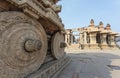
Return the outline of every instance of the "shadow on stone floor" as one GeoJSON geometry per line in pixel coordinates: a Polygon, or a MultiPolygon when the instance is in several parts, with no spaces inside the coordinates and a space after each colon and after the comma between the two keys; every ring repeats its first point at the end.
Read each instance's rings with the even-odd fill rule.
{"type": "Polygon", "coordinates": [[[119,75],[114,77],[114,74],[112,74],[112,71],[116,70],[120,71],[120,56],[118,55],[113,54],[109,53],[70,53],[68,54],[71,58],[71,62],[63,71],[60,75],[59,78],[74,78],[72,77],[76,74],[77,76],[74,77],[79,78],[118,78],[120,77],[120,73],[117,74],[119,75]]]}

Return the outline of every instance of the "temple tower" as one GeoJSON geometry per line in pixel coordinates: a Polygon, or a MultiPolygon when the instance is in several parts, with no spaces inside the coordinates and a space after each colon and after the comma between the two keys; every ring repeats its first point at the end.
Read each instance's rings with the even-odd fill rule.
{"type": "Polygon", "coordinates": [[[95,20],[91,19],[89,27],[94,27],[94,21],[95,20]]]}

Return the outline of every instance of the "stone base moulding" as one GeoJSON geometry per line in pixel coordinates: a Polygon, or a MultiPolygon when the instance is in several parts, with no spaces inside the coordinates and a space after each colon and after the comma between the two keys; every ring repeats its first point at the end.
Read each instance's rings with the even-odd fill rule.
{"type": "Polygon", "coordinates": [[[93,49],[100,49],[100,46],[97,44],[90,44],[90,47],[88,48],[93,49]]]}
{"type": "Polygon", "coordinates": [[[57,77],[62,70],[70,63],[70,57],[67,56],[59,60],[53,61],[47,64],[47,63],[43,65],[42,66],[42,67],[35,72],[32,73],[26,77],[24,78],[57,78],[57,77]]]}

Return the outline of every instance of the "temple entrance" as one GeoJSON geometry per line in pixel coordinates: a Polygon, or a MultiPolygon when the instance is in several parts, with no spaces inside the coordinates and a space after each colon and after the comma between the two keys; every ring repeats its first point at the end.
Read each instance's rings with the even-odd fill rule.
{"type": "Polygon", "coordinates": [[[73,43],[75,44],[79,44],[79,38],[80,40],[79,36],[79,32],[75,31],[73,33],[73,43]]]}

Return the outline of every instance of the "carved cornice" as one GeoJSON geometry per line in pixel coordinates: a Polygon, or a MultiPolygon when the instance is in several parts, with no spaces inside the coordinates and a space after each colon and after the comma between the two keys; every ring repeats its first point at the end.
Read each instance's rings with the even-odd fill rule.
{"type": "MultiPolygon", "coordinates": [[[[47,8],[43,6],[44,5],[39,2],[40,1],[34,0],[5,0],[8,1],[12,4],[20,8],[26,13],[36,18],[37,19],[39,19],[41,17],[50,21],[57,25],[60,29],[64,31],[64,28],[60,18],[59,17],[55,11],[55,10],[57,11],[62,8],[59,8],[55,3],[54,6],[51,4],[50,5],[52,6],[47,8]]],[[[46,0],[41,0],[44,1],[46,2],[46,0]]]]}

